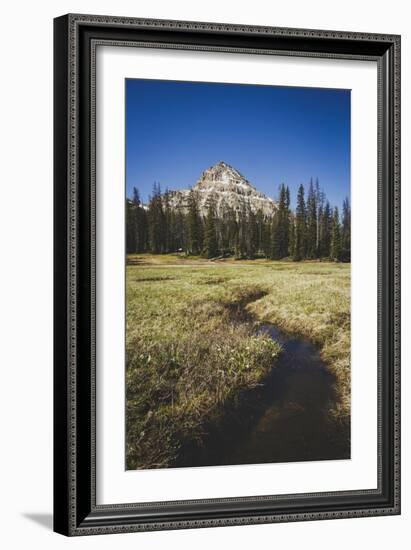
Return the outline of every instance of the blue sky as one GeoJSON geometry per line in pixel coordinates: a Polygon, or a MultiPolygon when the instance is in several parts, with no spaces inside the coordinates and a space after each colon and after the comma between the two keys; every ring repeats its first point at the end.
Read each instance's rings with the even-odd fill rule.
{"type": "Polygon", "coordinates": [[[194,185],[204,170],[222,160],[236,168],[259,190],[276,199],[279,184],[283,182],[290,186],[292,201],[294,206],[297,189],[300,183],[308,184],[310,178],[317,178],[331,203],[340,207],[344,198],[350,195],[350,90],[165,81],[153,80],[126,79],[126,194],[131,197],[133,186],[137,187],[144,202],[148,200],[154,182],[160,182],[162,190],[187,188],[194,185]]]}

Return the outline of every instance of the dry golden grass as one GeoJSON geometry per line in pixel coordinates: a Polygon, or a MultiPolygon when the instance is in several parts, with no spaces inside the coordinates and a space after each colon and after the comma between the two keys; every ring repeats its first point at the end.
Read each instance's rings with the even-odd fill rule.
{"type": "Polygon", "coordinates": [[[257,261],[231,261],[211,262],[197,258],[188,260],[180,257],[139,255],[128,258],[127,275],[127,320],[126,333],[127,369],[126,380],[127,402],[127,468],[167,467],[177,455],[180,443],[187,436],[201,438],[204,423],[218,414],[222,405],[243,390],[259,384],[275,364],[281,348],[267,336],[255,334],[258,322],[271,322],[283,330],[309,339],[317,345],[323,358],[336,375],[338,402],[332,412],[342,420],[348,419],[350,410],[350,265],[314,262],[304,263],[257,261]]]}

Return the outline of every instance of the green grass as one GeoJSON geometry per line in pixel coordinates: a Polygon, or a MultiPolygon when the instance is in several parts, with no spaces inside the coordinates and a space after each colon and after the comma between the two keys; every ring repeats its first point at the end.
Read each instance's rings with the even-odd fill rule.
{"type": "Polygon", "coordinates": [[[127,465],[128,469],[167,467],[177,455],[180,443],[187,437],[201,439],[204,423],[217,416],[225,402],[260,383],[274,366],[281,351],[279,346],[265,335],[256,335],[256,326],[262,322],[270,322],[287,332],[307,338],[317,345],[323,358],[336,376],[337,402],[331,413],[344,422],[350,415],[350,265],[322,262],[273,262],[264,260],[238,261],[225,260],[216,262],[176,255],[164,256],[136,255],[128,257],[127,274],[127,301],[126,340],[127,362],[126,380],[127,402],[127,465]]]}

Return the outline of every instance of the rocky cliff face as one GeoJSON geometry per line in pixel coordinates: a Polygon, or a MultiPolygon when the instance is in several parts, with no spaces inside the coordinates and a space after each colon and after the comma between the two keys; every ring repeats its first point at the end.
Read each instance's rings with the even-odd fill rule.
{"type": "MultiPolygon", "coordinates": [[[[233,167],[222,161],[204,171],[197,183],[193,188],[197,198],[200,212],[202,216],[206,215],[209,202],[213,201],[218,215],[228,207],[240,212],[243,207],[250,207],[253,212],[262,211],[265,216],[272,216],[276,209],[276,203],[270,198],[260,192],[233,167]]],[[[171,207],[185,211],[188,209],[188,201],[190,190],[180,190],[176,191],[171,191],[169,197],[171,207]]]]}

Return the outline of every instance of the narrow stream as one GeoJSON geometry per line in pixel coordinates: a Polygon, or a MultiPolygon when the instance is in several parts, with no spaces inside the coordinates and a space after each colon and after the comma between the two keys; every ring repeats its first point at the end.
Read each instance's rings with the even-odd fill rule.
{"type": "Polygon", "coordinates": [[[305,340],[287,336],[272,325],[265,324],[258,330],[282,345],[283,352],[262,386],[245,393],[232,402],[227,404],[219,420],[205,427],[205,435],[201,444],[192,440],[184,443],[178,457],[172,467],[183,467],[264,463],[317,460],[350,459],[350,429],[348,425],[335,421],[328,412],[336,400],[334,385],[335,380],[313,344],[305,340]]]}

